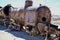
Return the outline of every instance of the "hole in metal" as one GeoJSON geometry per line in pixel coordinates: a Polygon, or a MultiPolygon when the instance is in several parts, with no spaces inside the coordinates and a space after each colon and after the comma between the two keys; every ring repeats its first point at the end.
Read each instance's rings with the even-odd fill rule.
{"type": "Polygon", "coordinates": [[[44,18],[43,16],[42,21],[45,22],[46,20],[45,16],[44,18]]]}

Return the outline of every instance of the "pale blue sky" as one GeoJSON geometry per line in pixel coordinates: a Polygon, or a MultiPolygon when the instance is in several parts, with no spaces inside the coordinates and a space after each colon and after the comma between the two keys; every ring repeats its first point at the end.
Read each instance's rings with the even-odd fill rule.
{"type": "MultiPolygon", "coordinates": [[[[41,4],[47,6],[50,8],[52,14],[56,15],[60,15],[60,0],[33,0],[33,6],[38,7],[40,3],[41,4]]],[[[25,3],[24,5],[25,1],[26,0],[0,0],[0,6],[4,7],[5,5],[10,4],[13,6],[18,8],[19,9],[23,7],[24,7],[25,3]]]]}

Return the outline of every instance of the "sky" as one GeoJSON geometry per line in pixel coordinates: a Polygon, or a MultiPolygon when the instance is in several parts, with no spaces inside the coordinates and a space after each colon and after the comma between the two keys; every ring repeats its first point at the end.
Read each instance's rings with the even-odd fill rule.
{"type": "MultiPolygon", "coordinates": [[[[60,0],[31,0],[33,1],[33,5],[34,7],[38,7],[40,3],[41,4],[43,5],[41,6],[46,6],[50,8],[52,16],[53,15],[60,15],[60,0]]],[[[0,6],[4,7],[5,6],[8,4],[10,4],[14,7],[18,8],[19,9],[23,7],[24,7],[25,3],[25,0],[0,0],[0,6]]]]}

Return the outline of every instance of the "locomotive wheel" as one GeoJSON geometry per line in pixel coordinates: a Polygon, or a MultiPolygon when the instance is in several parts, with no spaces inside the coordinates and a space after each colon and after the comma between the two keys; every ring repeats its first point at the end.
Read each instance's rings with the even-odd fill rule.
{"type": "Polygon", "coordinates": [[[37,36],[39,33],[36,27],[36,26],[27,25],[26,28],[26,33],[27,31],[28,35],[33,36],[37,36]]]}

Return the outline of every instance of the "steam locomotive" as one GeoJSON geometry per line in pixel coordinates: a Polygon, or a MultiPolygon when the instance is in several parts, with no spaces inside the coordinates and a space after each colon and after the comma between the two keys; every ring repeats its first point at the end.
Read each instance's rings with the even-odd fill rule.
{"type": "MultiPolygon", "coordinates": [[[[57,28],[59,26],[53,25],[51,24],[51,12],[50,9],[47,6],[42,6],[41,5],[38,7],[37,8],[32,7],[32,3],[34,3],[31,0],[26,0],[26,2],[25,2],[25,7],[23,9],[20,9],[16,14],[16,11],[13,11],[9,13],[9,11],[8,11],[11,6],[10,5],[8,5],[4,7],[3,11],[5,15],[7,17],[7,19],[13,19],[13,20],[16,24],[19,24],[19,26],[17,26],[15,25],[15,26],[12,26],[10,25],[10,27],[17,29],[27,32],[29,35],[38,35],[38,34],[41,34],[41,35],[55,34],[59,36],[60,33],[59,31],[57,31],[57,28]],[[8,9],[7,9],[8,6],[8,9]],[[55,27],[53,28],[53,27],[55,27]],[[8,12],[7,11],[8,11],[8,12]],[[15,27],[16,26],[16,27],[15,27]],[[55,28],[56,27],[56,28],[55,28]]],[[[9,22],[7,24],[9,23],[9,22]]],[[[9,27],[9,26],[8,27],[9,27]]],[[[55,38],[55,37],[54,38],[55,38]]]]}

